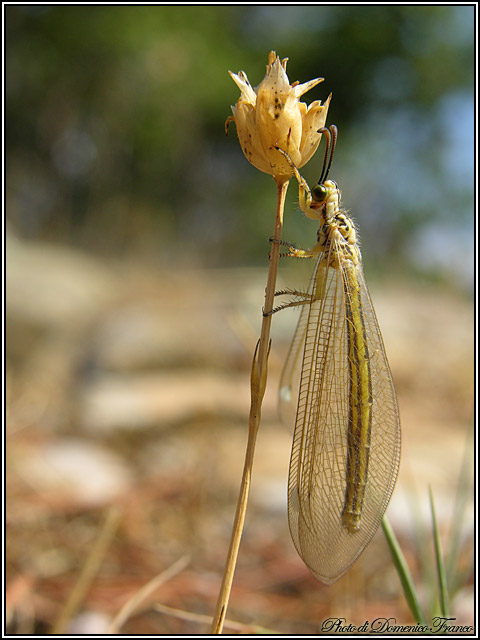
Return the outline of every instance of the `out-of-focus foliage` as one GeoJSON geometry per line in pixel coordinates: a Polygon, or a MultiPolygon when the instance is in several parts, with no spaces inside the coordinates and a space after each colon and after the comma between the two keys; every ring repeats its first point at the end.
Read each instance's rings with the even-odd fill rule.
{"type": "MultiPolygon", "coordinates": [[[[417,270],[452,274],[467,283],[472,269],[473,175],[474,7],[464,6],[6,6],[6,99],[7,211],[12,228],[22,236],[65,242],[110,255],[140,254],[174,263],[222,265],[265,261],[274,207],[274,185],[268,177],[254,170],[243,157],[233,130],[227,139],[222,126],[239,94],[227,71],[245,69],[254,87],[262,80],[269,49],[290,59],[287,70],[291,81],[323,76],[326,81],[304,97],[308,102],[334,94],[327,122],[339,125],[340,139],[331,175],[341,185],[345,205],[359,223],[365,255],[384,260],[388,256],[417,270]]],[[[317,230],[297,212],[295,185],[291,184],[287,209],[287,238],[309,246],[317,230]]],[[[313,184],[321,168],[321,150],[303,172],[313,184]]]]}

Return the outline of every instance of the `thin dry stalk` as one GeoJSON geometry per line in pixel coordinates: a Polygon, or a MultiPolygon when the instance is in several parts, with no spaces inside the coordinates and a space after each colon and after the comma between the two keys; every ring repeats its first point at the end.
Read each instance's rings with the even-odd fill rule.
{"type": "Polygon", "coordinates": [[[128,619],[140,606],[146,598],[160,586],[181,572],[188,564],[190,560],[189,556],[183,556],[173,564],[148,582],[131,598],[125,603],[110,624],[108,631],[111,634],[118,634],[119,630],[128,619]]]}
{"type": "MultiPolygon", "coordinates": [[[[168,606],[157,602],[154,606],[154,610],[164,614],[170,616],[183,620],[200,624],[210,624],[212,621],[212,616],[201,614],[197,614],[168,606]]],[[[225,619],[224,627],[233,631],[237,631],[244,634],[255,633],[253,634],[276,633],[272,630],[256,625],[250,625],[227,619],[225,619]]]]}
{"type": "MultiPolygon", "coordinates": [[[[261,407],[265,390],[267,377],[267,365],[270,340],[271,315],[263,317],[261,335],[257,345],[252,365],[251,380],[251,405],[249,419],[248,439],[243,472],[230,544],[220,591],[211,630],[211,634],[221,634],[227,610],[245,517],[250,486],[256,438],[261,418],[261,407]]],[[[272,311],[277,277],[281,235],[283,224],[283,215],[288,179],[280,179],[276,181],[277,187],[277,205],[270,259],[265,298],[264,313],[272,311]]]]}
{"type": "Polygon", "coordinates": [[[99,569],[120,521],[121,512],[118,507],[114,506],[107,511],[102,528],[76,582],[65,605],[62,610],[52,630],[52,635],[63,635],[71,618],[75,615],[86,595],[88,590],[94,579],[99,569]]]}

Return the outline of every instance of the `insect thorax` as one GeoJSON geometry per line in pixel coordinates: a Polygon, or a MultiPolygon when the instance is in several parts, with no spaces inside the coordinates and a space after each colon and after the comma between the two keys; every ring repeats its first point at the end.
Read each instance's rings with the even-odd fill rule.
{"type": "Polygon", "coordinates": [[[330,267],[336,268],[349,262],[357,265],[360,260],[360,253],[357,244],[355,227],[353,222],[343,210],[337,209],[332,217],[328,217],[329,210],[325,207],[317,234],[317,242],[323,249],[325,260],[330,267]]]}

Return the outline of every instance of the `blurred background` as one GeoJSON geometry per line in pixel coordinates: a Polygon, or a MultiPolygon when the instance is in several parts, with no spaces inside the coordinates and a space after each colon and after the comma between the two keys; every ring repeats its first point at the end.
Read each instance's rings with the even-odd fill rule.
{"type": "MultiPolygon", "coordinates": [[[[460,624],[473,624],[473,512],[471,503],[473,384],[474,183],[474,6],[28,6],[5,6],[6,281],[7,531],[7,619],[10,633],[103,633],[202,634],[209,629],[203,616],[213,614],[230,535],[246,441],[251,357],[259,332],[275,204],[275,184],[245,160],[233,125],[227,138],[223,126],[240,94],[227,72],[244,70],[255,88],[263,78],[270,49],[287,58],[289,80],[326,79],[303,98],[307,103],[333,95],[326,123],[339,126],[339,140],[331,174],[342,190],[343,202],[359,226],[365,270],[398,390],[403,432],[402,467],[388,513],[429,613],[437,611],[427,487],[432,487],[449,569],[452,613],[460,624]],[[150,592],[121,622],[114,617],[145,584],[160,575],[150,592]]],[[[349,573],[330,588],[309,575],[290,542],[285,507],[291,430],[280,424],[276,410],[277,382],[298,315],[292,310],[274,316],[269,377],[245,531],[228,616],[239,624],[225,630],[243,634],[259,625],[281,633],[318,633],[324,619],[337,614],[353,623],[393,615],[401,625],[412,622],[382,536],[378,535],[349,573]]],[[[305,248],[314,244],[317,228],[298,208],[298,189],[292,180],[287,200],[284,237],[305,248]]],[[[313,263],[281,264],[279,286],[306,288],[313,263]]],[[[319,178],[323,149],[301,171],[311,185],[319,178]]]]}

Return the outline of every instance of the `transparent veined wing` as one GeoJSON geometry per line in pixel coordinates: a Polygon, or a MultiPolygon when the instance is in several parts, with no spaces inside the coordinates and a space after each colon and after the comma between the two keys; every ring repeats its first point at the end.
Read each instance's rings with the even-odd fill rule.
{"type": "Polygon", "coordinates": [[[382,519],[395,484],[400,458],[400,426],[396,395],[377,320],[364,278],[359,251],[357,265],[338,254],[334,267],[331,259],[336,247],[319,256],[312,279],[311,289],[316,298],[302,312],[296,337],[304,336],[304,344],[296,420],[290,465],[288,495],[289,526],[297,551],[313,574],[327,584],[332,583],[346,572],[374,535],[382,519]],[[352,358],[352,341],[357,331],[367,365],[357,379],[358,388],[367,384],[368,435],[365,430],[363,443],[358,441],[352,426],[352,416],[360,414],[356,404],[355,369],[361,365],[352,358]],[[354,529],[344,524],[348,493],[357,497],[359,513],[354,529]],[[368,456],[366,465],[352,465],[349,458],[360,460],[364,453],[368,456]],[[356,314],[359,321],[356,325],[349,320],[348,314],[356,314]]]}
{"type": "Polygon", "coordinates": [[[279,390],[279,413],[283,423],[293,429],[296,414],[302,361],[309,310],[309,305],[304,305],[301,309],[300,315],[292,342],[281,374],[279,390]]]}

